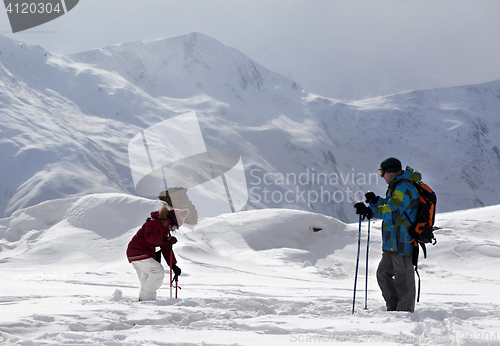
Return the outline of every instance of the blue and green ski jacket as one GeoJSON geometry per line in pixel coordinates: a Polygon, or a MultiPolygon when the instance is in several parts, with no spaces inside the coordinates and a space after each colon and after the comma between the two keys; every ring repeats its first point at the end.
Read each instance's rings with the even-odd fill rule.
{"type": "Polygon", "coordinates": [[[384,251],[396,252],[402,255],[411,255],[413,251],[412,237],[408,233],[408,229],[415,220],[417,213],[419,201],[418,192],[414,185],[410,181],[419,182],[421,179],[421,174],[407,166],[404,173],[394,178],[389,184],[386,194],[386,198],[381,198],[374,204],[369,204],[375,218],[382,219],[382,246],[384,251]],[[410,180],[400,182],[401,179],[410,180]],[[409,216],[409,221],[405,213],[409,216]]]}

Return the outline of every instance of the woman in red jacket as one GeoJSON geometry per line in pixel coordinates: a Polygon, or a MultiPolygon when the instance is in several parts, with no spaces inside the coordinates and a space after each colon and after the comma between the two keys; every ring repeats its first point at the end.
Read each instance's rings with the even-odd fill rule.
{"type": "Polygon", "coordinates": [[[156,291],[162,286],[164,275],[164,269],[160,262],[156,260],[155,248],[160,247],[164,258],[173,271],[177,276],[181,274],[181,270],[176,264],[177,262],[172,250],[172,245],[176,243],[177,239],[170,234],[182,225],[189,212],[187,209],[172,209],[165,205],[158,210],[153,211],[151,215],[128,244],[127,255],[129,261],[134,267],[137,272],[141,285],[139,297],[139,301],[152,300],[156,300],[156,291]]]}

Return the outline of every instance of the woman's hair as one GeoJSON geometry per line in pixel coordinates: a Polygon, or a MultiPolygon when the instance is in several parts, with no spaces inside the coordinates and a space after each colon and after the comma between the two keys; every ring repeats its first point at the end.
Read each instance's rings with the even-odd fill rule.
{"type": "Polygon", "coordinates": [[[167,205],[163,205],[160,209],[158,218],[160,219],[164,219],[168,218],[170,210],[170,207],[167,205]]]}

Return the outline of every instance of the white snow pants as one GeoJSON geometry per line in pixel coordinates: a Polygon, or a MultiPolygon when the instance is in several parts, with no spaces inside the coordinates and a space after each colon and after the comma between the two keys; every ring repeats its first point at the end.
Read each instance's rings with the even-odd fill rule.
{"type": "Polygon", "coordinates": [[[139,301],[150,300],[156,300],[156,292],[161,286],[163,282],[164,276],[164,269],[162,265],[153,258],[147,258],[147,259],[136,261],[131,262],[133,266],[137,272],[141,285],[139,297],[139,301]]]}

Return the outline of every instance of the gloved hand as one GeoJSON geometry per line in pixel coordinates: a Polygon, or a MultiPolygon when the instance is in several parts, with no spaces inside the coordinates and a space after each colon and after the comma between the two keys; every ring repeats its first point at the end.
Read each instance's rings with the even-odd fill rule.
{"type": "Polygon", "coordinates": [[[372,204],[376,204],[378,200],[381,197],[374,195],[376,194],[372,191],[368,191],[365,195],[366,200],[364,201],[367,203],[372,204]]]}
{"type": "Polygon", "coordinates": [[[172,245],[177,243],[177,239],[175,237],[171,236],[166,236],[163,238],[163,242],[166,243],[168,242],[169,243],[172,245]]]}
{"type": "Polygon", "coordinates": [[[181,275],[181,269],[175,264],[173,264],[172,269],[175,275],[175,277],[179,277],[177,276],[181,275]]]}
{"type": "Polygon", "coordinates": [[[371,209],[368,207],[362,202],[359,202],[355,204],[354,207],[356,210],[356,214],[357,214],[361,215],[363,220],[365,219],[365,216],[369,220],[373,217],[373,213],[371,209]]]}

